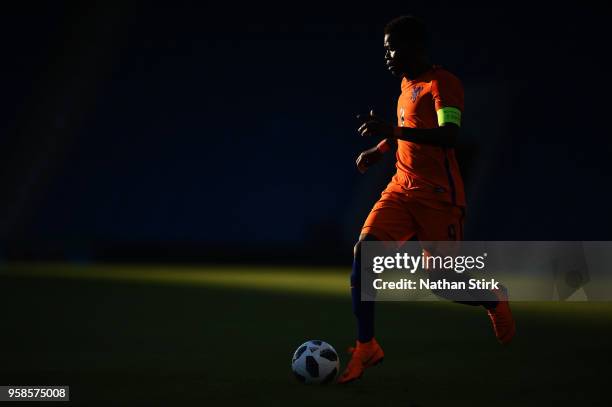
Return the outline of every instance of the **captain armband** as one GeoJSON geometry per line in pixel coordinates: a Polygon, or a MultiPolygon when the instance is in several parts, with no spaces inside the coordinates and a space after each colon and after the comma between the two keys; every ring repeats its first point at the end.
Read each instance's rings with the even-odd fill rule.
{"type": "Polygon", "coordinates": [[[462,125],[461,124],[461,112],[458,108],[452,107],[445,107],[438,110],[437,109],[437,113],[438,125],[441,126],[447,123],[452,123],[458,126],[462,125]]]}

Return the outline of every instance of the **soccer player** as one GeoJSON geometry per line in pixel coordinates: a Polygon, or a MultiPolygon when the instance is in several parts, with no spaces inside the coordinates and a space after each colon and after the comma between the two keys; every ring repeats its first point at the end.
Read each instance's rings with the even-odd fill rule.
{"type": "MultiPolygon", "coordinates": [[[[371,113],[361,118],[363,123],[358,129],[359,135],[383,138],[378,145],[361,153],[356,160],[358,170],[364,173],[389,151],[396,149],[396,173],[367,217],[355,248],[351,287],[353,309],[357,322],[357,339],[355,348],[350,348],[351,358],[338,383],[346,383],[361,377],[365,369],[383,361],[384,353],[374,337],[374,301],[361,301],[361,242],[374,240],[403,242],[411,240],[430,241],[454,241],[463,239],[463,220],[466,206],[462,179],[455,155],[454,146],[459,132],[464,105],[463,88],[459,79],[447,70],[430,63],[426,50],[426,29],[421,21],[411,16],[403,16],[390,21],[384,29],[385,62],[390,72],[401,80],[401,93],[397,105],[397,127],[387,123],[371,113]]],[[[515,334],[515,323],[510,310],[505,289],[491,291],[482,289],[477,299],[468,304],[482,306],[488,311],[498,341],[505,345],[515,334]]]]}

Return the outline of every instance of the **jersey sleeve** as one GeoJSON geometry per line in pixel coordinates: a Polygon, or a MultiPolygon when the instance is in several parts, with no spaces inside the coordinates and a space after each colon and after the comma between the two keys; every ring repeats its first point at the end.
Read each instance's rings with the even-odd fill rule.
{"type": "Polygon", "coordinates": [[[432,82],[431,91],[438,120],[438,125],[441,126],[448,123],[452,123],[461,126],[461,118],[464,107],[464,93],[461,81],[453,75],[444,71],[439,74],[432,82]]]}

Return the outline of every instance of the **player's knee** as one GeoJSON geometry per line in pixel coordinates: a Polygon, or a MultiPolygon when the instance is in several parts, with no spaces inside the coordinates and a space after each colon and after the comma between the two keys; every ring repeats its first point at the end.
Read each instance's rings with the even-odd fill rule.
{"type": "Polygon", "coordinates": [[[368,241],[376,241],[377,239],[373,236],[369,234],[362,234],[357,242],[354,246],[354,255],[355,259],[359,259],[361,256],[361,251],[363,242],[368,241]]]}
{"type": "Polygon", "coordinates": [[[359,256],[360,258],[361,252],[362,240],[359,240],[354,246],[353,251],[354,257],[356,260],[359,256]]]}
{"type": "Polygon", "coordinates": [[[373,241],[377,239],[370,235],[362,235],[359,239],[354,246],[354,259],[352,272],[350,277],[351,283],[351,287],[361,287],[361,260],[362,246],[364,241],[373,241]]]}

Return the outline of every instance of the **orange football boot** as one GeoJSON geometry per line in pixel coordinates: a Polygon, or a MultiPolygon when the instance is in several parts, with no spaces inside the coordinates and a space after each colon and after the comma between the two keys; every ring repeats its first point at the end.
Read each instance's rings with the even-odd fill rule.
{"type": "Polygon", "coordinates": [[[502,344],[508,344],[514,336],[516,332],[516,324],[509,305],[507,289],[504,286],[503,288],[492,290],[498,298],[498,303],[495,308],[489,309],[487,311],[489,317],[492,323],[495,334],[498,340],[502,344]]]}
{"type": "Polygon", "coordinates": [[[374,337],[373,339],[368,342],[363,343],[358,341],[356,343],[356,347],[350,347],[347,352],[352,355],[345,370],[336,382],[343,384],[359,379],[362,376],[365,369],[376,365],[382,362],[384,358],[384,352],[374,337]]]}

